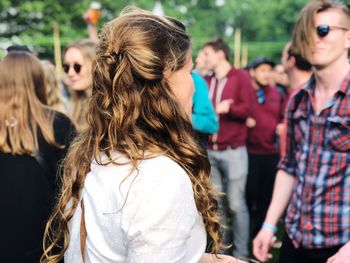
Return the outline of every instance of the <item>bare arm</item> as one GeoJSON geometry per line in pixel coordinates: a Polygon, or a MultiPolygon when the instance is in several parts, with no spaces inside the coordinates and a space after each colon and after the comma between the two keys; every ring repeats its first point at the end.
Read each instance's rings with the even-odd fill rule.
{"type": "MultiPolygon", "coordinates": [[[[294,176],[289,174],[282,170],[279,170],[276,177],[272,199],[265,219],[265,223],[276,226],[278,221],[284,212],[289,202],[296,179],[294,176]]],[[[274,233],[266,229],[262,228],[255,238],[253,242],[253,253],[255,257],[261,261],[265,261],[271,258],[273,256],[268,252],[271,246],[272,240],[274,233]]]]}
{"type": "Polygon", "coordinates": [[[95,43],[99,42],[98,41],[98,35],[96,25],[90,24],[87,25],[88,31],[89,39],[93,41],[95,43]]]}
{"type": "Polygon", "coordinates": [[[266,217],[265,222],[274,225],[276,225],[278,221],[284,212],[289,202],[292,192],[296,179],[294,176],[289,174],[282,170],[279,170],[277,173],[275,182],[274,187],[272,199],[266,217]]]}
{"type": "Polygon", "coordinates": [[[232,257],[233,256],[223,255],[218,255],[218,257],[217,257],[213,254],[204,253],[199,262],[200,263],[237,263],[236,258],[232,257]]]}
{"type": "Polygon", "coordinates": [[[87,25],[88,32],[88,36],[90,40],[91,40],[95,43],[99,42],[98,41],[98,35],[97,31],[96,24],[92,23],[91,18],[91,13],[88,9],[88,11],[84,13],[83,18],[87,25]]]}

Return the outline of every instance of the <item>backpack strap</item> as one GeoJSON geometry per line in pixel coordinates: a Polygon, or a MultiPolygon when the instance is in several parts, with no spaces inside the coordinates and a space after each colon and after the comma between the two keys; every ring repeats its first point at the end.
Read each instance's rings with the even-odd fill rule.
{"type": "Polygon", "coordinates": [[[82,212],[81,215],[80,232],[80,239],[81,251],[83,263],[85,263],[85,259],[86,241],[87,233],[86,229],[85,220],[85,214],[84,201],[82,198],[81,203],[81,208],[82,212]]]}

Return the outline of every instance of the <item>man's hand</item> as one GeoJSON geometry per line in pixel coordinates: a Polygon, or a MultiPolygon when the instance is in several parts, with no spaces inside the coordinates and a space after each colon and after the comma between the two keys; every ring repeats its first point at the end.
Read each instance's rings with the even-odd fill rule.
{"type": "Polygon", "coordinates": [[[230,105],[235,102],[234,101],[233,99],[226,99],[228,100],[224,100],[219,103],[216,107],[216,113],[219,114],[225,114],[229,112],[230,105]]]}
{"type": "Polygon", "coordinates": [[[246,120],[246,125],[248,128],[252,128],[256,126],[256,120],[250,117],[249,116],[246,120]]]}
{"type": "Polygon", "coordinates": [[[253,241],[253,253],[255,257],[259,260],[264,262],[272,258],[272,254],[268,252],[272,244],[274,235],[272,232],[265,229],[261,229],[253,241]]]}
{"type": "Polygon", "coordinates": [[[327,260],[327,263],[350,263],[350,241],[345,244],[345,245],[340,248],[338,252],[327,260]]]}
{"type": "Polygon", "coordinates": [[[286,128],[284,123],[279,123],[278,125],[277,123],[276,130],[276,134],[280,136],[281,136],[281,135],[284,131],[285,127],[286,128]]]}

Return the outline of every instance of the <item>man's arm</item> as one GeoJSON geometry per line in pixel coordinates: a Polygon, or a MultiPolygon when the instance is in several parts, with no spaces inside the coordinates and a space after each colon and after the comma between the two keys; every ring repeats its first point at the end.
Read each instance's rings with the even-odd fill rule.
{"type": "MultiPolygon", "coordinates": [[[[272,226],[276,226],[278,221],[284,212],[290,200],[293,188],[295,184],[296,178],[281,169],[277,173],[271,202],[265,219],[265,223],[272,226]]],[[[259,232],[253,241],[253,253],[256,258],[261,261],[265,261],[271,258],[272,256],[269,252],[272,243],[272,239],[274,235],[274,232],[270,230],[263,227],[259,232]]]]}
{"type": "Polygon", "coordinates": [[[349,263],[350,261],[350,241],[348,242],[340,248],[338,252],[327,260],[327,263],[349,263]]]}
{"type": "Polygon", "coordinates": [[[200,263],[233,263],[240,262],[242,261],[237,261],[237,259],[231,256],[218,254],[217,256],[213,254],[204,253],[199,262],[200,263]]]}

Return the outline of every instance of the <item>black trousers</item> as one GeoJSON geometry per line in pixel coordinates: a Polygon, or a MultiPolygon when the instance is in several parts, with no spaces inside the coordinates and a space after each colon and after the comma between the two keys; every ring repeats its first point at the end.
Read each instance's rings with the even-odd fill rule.
{"type": "Polygon", "coordinates": [[[294,247],[290,239],[286,233],[284,237],[279,259],[279,263],[326,263],[328,258],[332,256],[337,253],[341,246],[331,247],[332,248],[312,249],[306,249],[301,247],[297,248],[294,247]]]}
{"type": "Polygon", "coordinates": [[[259,231],[265,218],[267,210],[271,200],[279,159],[279,154],[270,154],[266,155],[248,154],[248,161],[249,164],[248,169],[248,175],[246,189],[246,198],[250,216],[251,220],[251,238],[254,238],[259,231]]]}

